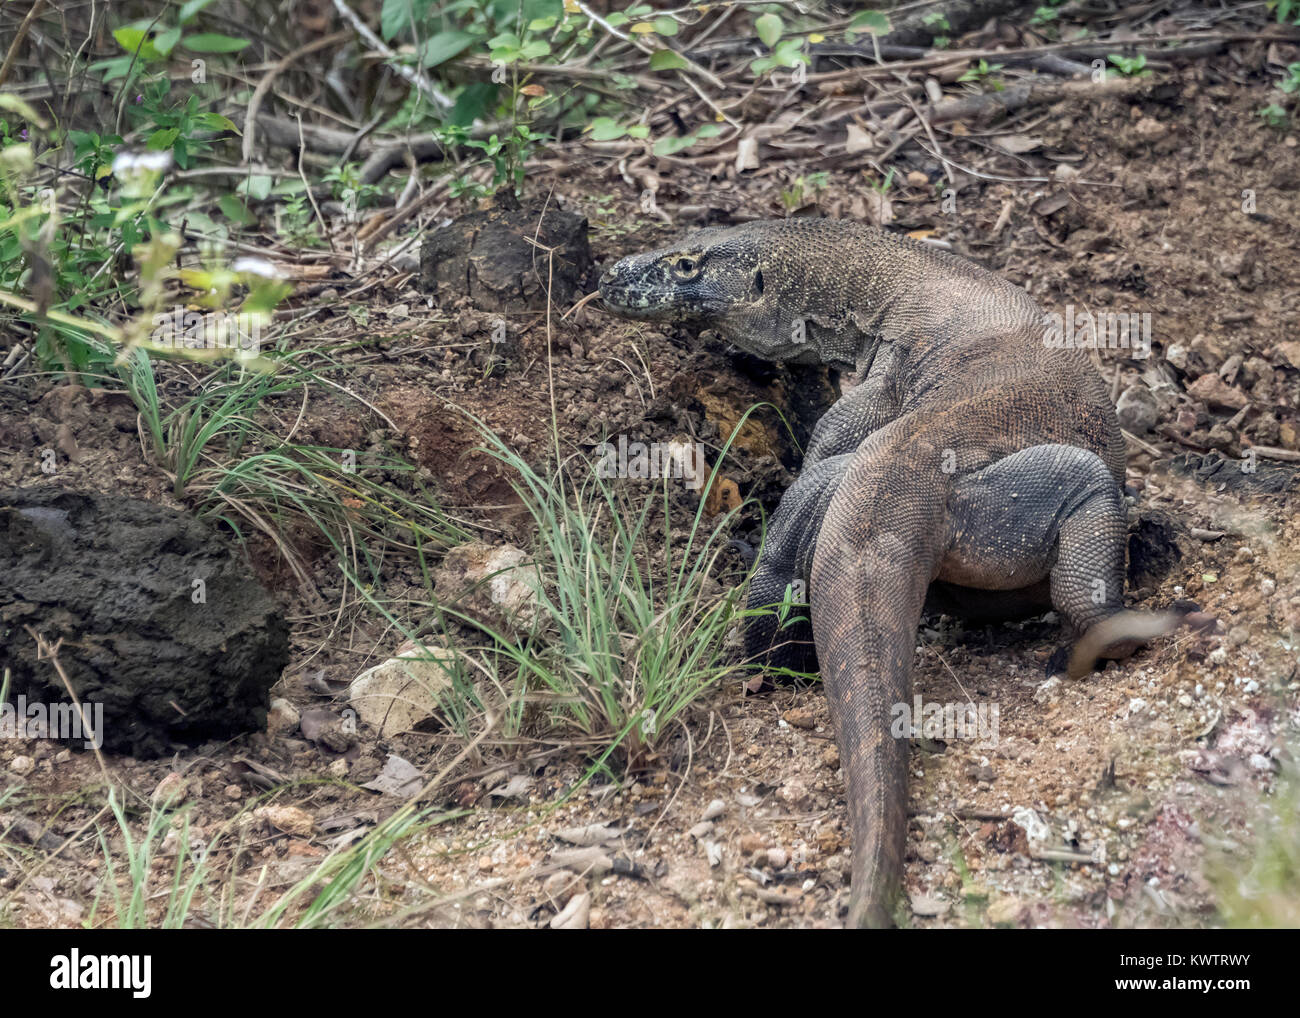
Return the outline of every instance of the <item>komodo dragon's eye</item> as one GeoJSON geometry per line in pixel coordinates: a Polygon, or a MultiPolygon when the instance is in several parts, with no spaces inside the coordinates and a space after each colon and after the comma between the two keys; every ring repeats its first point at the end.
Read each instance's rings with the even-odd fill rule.
{"type": "Polygon", "coordinates": [[[688,257],[680,257],[673,263],[672,267],[674,274],[682,278],[688,278],[694,275],[697,270],[698,264],[695,259],[688,257]]]}

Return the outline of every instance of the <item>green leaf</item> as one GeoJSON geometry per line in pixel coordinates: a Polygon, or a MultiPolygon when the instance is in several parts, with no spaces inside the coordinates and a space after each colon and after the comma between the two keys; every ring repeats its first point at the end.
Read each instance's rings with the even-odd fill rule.
{"type": "Polygon", "coordinates": [[[854,16],[847,29],[848,33],[861,32],[867,32],[874,35],[886,35],[893,29],[887,13],[877,10],[865,10],[854,16]]]}
{"type": "Polygon", "coordinates": [[[796,37],[783,39],[775,48],[772,55],[779,65],[795,69],[799,64],[807,64],[809,59],[802,53],[804,40],[796,37]]]}
{"type": "Polygon", "coordinates": [[[213,112],[204,112],[195,115],[193,119],[195,124],[213,130],[224,130],[231,131],[237,134],[241,134],[239,128],[229,117],[213,112]]]}
{"type": "Polygon", "coordinates": [[[663,36],[674,36],[678,33],[679,27],[677,21],[670,17],[662,16],[654,19],[653,24],[656,34],[663,36]]]}
{"type": "Polygon", "coordinates": [[[543,32],[548,31],[554,27],[558,20],[558,17],[554,15],[531,20],[527,27],[530,32],[543,32]]]}
{"type": "Polygon", "coordinates": [[[468,126],[481,117],[494,105],[499,88],[496,84],[488,82],[476,82],[466,85],[456,99],[455,104],[448,118],[448,124],[456,126],[468,126]]]}
{"type": "Polygon", "coordinates": [[[385,41],[389,41],[405,26],[409,23],[411,12],[411,0],[384,0],[380,14],[380,29],[382,37],[385,41]]]}
{"type": "Polygon", "coordinates": [[[255,200],[263,200],[269,195],[274,182],[272,177],[268,175],[253,175],[240,182],[239,190],[255,200]]]}
{"type": "Polygon", "coordinates": [[[206,53],[231,53],[240,51],[250,45],[250,40],[240,39],[217,33],[203,33],[185,37],[182,41],[182,45],[187,49],[193,52],[206,53]]]}
{"type": "Polygon", "coordinates": [[[161,59],[162,55],[148,38],[148,33],[142,29],[131,27],[123,27],[114,31],[113,36],[128,53],[138,54],[138,59],[145,61],[153,61],[161,59]]]}
{"type": "Polygon", "coordinates": [[[235,195],[229,194],[222,196],[217,202],[224,215],[231,220],[243,226],[253,226],[259,221],[248,209],[246,205],[235,195]]]}
{"type": "Polygon", "coordinates": [[[645,139],[649,134],[649,127],[646,125],[635,125],[627,128],[627,134],[631,137],[639,139],[645,139]]]}
{"type": "Polygon", "coordinates": [[[175,128],[166,128],[156,131],[150,135],[146,147],[150,150],[158,151],[172,148],[180,134],[179,129],[175,128]]]}
{"type": "Polygon", "coordinates": [[[782,19],[777,15],[769,13],[762,15],[755,20],[755,29],[760,38],[769,48],[773,48],[781,37],[784,27],[782,19]]]}
{"type": "Polygon", "coordinates": [[[534,60],[547,55],[551,52],[551,47],[549,43],[544,40],[538,39],[528,41],[523,45],[520,52],[523,59],[528,60],[534,60]]]}
{"type": "Polygon", "coordinates": [[[649,66],[652,71],[658,71],[684,68],[688,66],[687,62],[680,54],[673,50],[667,48],[658,50],[650,56],[649,66]]]}
{"type": "Polygon", "coordinates": [[[667,136],[656,141],[652,150],[656,156],[667,156],[675,154],[693,145],[697,139],[693,136],[680,137],[674,136],[667,136]]]}
{"type": "Polygon", "coordinates": [[[480,38],[472,33],[455,30],[451,30],[435,34],[422,45],[419,62],[422,67],[432,67],[440,65],[457,56],[480,38]]]}
{"type": "Polygon", "coordinates": [[[590,122],[591,137],[593,141],[612,141],[623,137],[627,132],[625,128],[610,117],[597,117],[590,122]]]}
{"type": "Polygon", "coordinates": [[[494,37],[488,41],[488,46],[494,49],[516,49],[520,48],[521,44],[519,37],[513,33],[501,33],[494,37]]]}
{"type": "Polygon", "coordinates": [[[181,29],[178,27],[161,31],[154,37],[153,42],[155,47],[161,55],[165,56],[169,54],[179,40],[181,35],[181,29]]]}
{"type": "Polygon", "coordinates": [[[181,25],[187,25],[200,12],[210,4],[214,0],[188,0],[181,6],[178,20],[181,25]]]}
{"type": "Polygon", "coordinates": [[[694,133],[695,137],[699,139],[718,136],[722,130],[721,126],[715,123],[708,123],[700,126],[694,133]]]}

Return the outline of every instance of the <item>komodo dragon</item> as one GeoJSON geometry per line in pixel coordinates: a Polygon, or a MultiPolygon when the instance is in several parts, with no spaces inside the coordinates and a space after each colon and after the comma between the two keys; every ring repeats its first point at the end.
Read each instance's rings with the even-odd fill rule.
{"type": "MultiPolygon", "coordinates": [[[[846,776],[853,854],[849,925],[889,925],[901,884],[907,805],[907,739],[890,737],[892,705],[911,702],[910,672],[918,626],[929,587],[948,610],[983,617],[1036,614],[1055,607],[1080,639],[1070,663],[1071,675],[1085,672],[1097,657],[1123,657],[1166,625],[1163,619],[1122,612],[1126,525],[1122,493],[1125,445],[1107,391],[1082,350],[1048,346],[1042,311],[1022,289],[966,260],[909,239],[845,220],[790,219],[703,230],[671,246],[618,261],[600,280],[604,307],[629,319],[690,322],[713,329],[740,348],[771,360],[824,364],[852,375],[854,383],[816,425],[799,478],[785,494],[772,521],[749,595],[750,607],[781,604],[795,579],[806,584],[814,640],[846,776]]],[[[745,638],[750,653],[773,664],[799,664],[771,611],[750,624],[745,638]]]]}

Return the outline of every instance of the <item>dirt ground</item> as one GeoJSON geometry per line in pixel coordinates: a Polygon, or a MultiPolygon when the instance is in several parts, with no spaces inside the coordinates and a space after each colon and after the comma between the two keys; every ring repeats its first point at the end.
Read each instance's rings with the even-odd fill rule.
{"type": "MultiPolygon", "coordinates": [[[[1059,637],[1054,617],[984,630],[929,617],[918,634],[914,689],[925,702],[997,705],[995,744],[957,738],[914,741],[906,879],[911,926],[1196,926],[1223,922],[1223,870],[1248,870],[1273,811],[1296,807],[1272,795],[1300,728],[1300,538],[1295,460],[1249,456],[1248,446],[1300,451],[1300,147],[1256,116],[1265,84],[1263,43],[1169,73],[1140,100],[1077,100],[1024,112],[1013,123],[937,136],[958,163],[955,208],[944,209],[945,165],[911,145],[900,151],[890,194],[894,229],[923,233],[1023,285],[1049,311],[1090,308],[1151,315],[1152,357],[1141,361],[1103,350],[1097,363],[1118,397],[1140,380],[1158,396],[1153,429],[1132,428],[1128,474],[1136,514],[1163,510],[1183,526],[1178,539],[1149,538],[1169,560],[1167,574],[1135,583],[1132,599],[1146,609],[1189,598],[1218,625],[1179,633],[1081,682],[1045,678],[1045,664],[1059,637]]],[[[745,695],[739,672],[692,709],[647,770],[616,783],[602,773],[565,798],[591,762],[579,749],[541,740],[484,746],[459,769],[452,801],[460,814],[405,843],[381,862],[356,921],[436,925],[545,927],[579,888],[590,892],[590,927],[835,927],[847,903],[849,841],[838,755],[819,687],[745,695]]],[[[338,448],[393,450],[422,466],[450,510],[497,543],[529,544],[530,532],[502,468],[474,449],[479,436],[447,403],[476,414],[532,463],[549,455],[552,398],[564,453],[590,451],[606,434],[664,441],[683,434],[716,452],[751,403],[805,406],[796,434],[833,393],[825,374],[790,374],[683,331],[618,322],[589,305],[562,321],[535,314],[509,317],[519,355],[497,364],[489,336],[496,316],[465,306],[430,307],[409,273],[386,276],[359,298],[361,316],[316,293],[324,309],[300,341],[365,340],[349,358],[348,386],[385,416],[329,390],[314,389],[295,438],[338,448]]],[[[395,808],[398,800],[361,789],[394,753],[422,769],[458,748],[445,730],[383,738],[364,727],[344,753],[307,737],[306,726],[273,717],[270,731],[152,761],[113,758],[109,764],[144,799],[171,773],[183,774],[196,838],[246,822],[236,899],[284,887],[395,808]],[[249,814],[266,803],[306,814],[305,828],[249,814]]],[[[851,159],[780,162],[752,173],[663,164],[656,201],[672,224],[641,212],[641,180],[623,179],[615,161],[572,148],[528,188],[588,217],[597,266],[707,222],[785,215],[780,192],[813,168],[830,174],[818,205],[827,215],[868,218],[878,207],[871,170],[851,159]]],[[[52,483],[129,494],[182,508],[142,450],[132,405],[122,396],[37,382],[0,389],[0,484],[52,483]],[[55,442],[66,424],[81,455],[42,477],[35,451],[55,442]]],[[[342,711],[341,684],[393,653],[403,639],[349,595],[326,554],[315,558],[314,590],[304,590],[264,543],[249,546],[261,578],[282,598],[293,625],[293,662],[274,693],[299,714],[342,711]]],[[[100,775],[95,757],[44,741],[0,743],[0,787],[18,788],[0,810],[0,830],[45,850],[81,831],[101,807],[82,793],[100,775]]],[[[98,844],[81,838],[33,875],[0,872],[8,924],[73,927],[87,921],[105,863],[98,844]]],[[[798,468],[798,452],[773,411],[762,410],[739,435],[722,473],[771,511],[798,468]]],[[[416,564],[385,563],[385,586],[395,599],[420,597],[416,564]]],[[[745,567],[737,555],[719,569],[719,583],[740,583],[745,567]]],[[[748,512],[734,536],[755,543],[761,520],[748,512]]]]}

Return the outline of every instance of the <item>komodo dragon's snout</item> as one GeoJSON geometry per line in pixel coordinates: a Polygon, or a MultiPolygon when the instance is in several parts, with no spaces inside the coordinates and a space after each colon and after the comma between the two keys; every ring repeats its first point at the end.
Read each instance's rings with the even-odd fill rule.
{"type": "Polygon", "coordinates": [[[743,308],[761,302],[765,290],[757,246],[724,230],[705,230],[690,237],[686,241],[650,252],[624,258],[605,272],[600,281],[600,296],[609,311],[633,319],[669,321],[693,321],[724,319],[743,308]]]}
{"type": "Polygon", "coordinates": [[[746,627],[746,651],[765,664],[799,669],[813,643],[843,761],[853,842],[853,878],[848,920],[852,925],[887,925],[901,893],[907,822],[907,740],[890,727],[895,705],[912,703],[910,677],[919,620],[928,594],[943,595],[954,612],[1033,614],[1055,608],[1078,641],[1070,672],[1085,672],[1094,657],[1120,657],[1168,626],[1164,619],[1136,619],[1123,608],[1126,520],[1123,496],[1125,448],[1109,393],[1083,351],[1046,343],[1044,313],[1024,290],[972,263],[905,238],[849,222],[797,218],[703,231],[671,247],[621,260],[600,283],[607,309],[630,318],[687,321],[712,328],[750,352],[782,360],[811,358],[856,372],[857,382],[817,423],[799,476],[772,518],[748,595],[751,610],[784,605],[794,624],[777,625],[778,612],[755,611],[746,627]]]}

